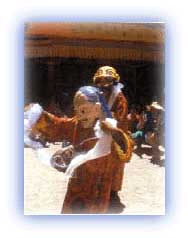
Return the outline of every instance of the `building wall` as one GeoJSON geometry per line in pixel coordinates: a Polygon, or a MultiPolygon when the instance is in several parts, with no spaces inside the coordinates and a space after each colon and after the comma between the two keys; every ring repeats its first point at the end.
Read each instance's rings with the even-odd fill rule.
{"type": "Polygon", "coordinates": [[[25,104],[37,101],[45,107],[47,107],[54,100],[65,114],[70,115],[73,110],[72,102],[74,94],[80,86],[92,84],[92,78],[98,67],[105,65],[110,65],[116,68],[120,76],[122,82],[125,86],[123,91],[128,100],[129,105],[136,104],[140,104],[141,106],[154,100],[159,101],[162,105],[164,102],[164,65],[155,62],[112,60],[96,60],[73,58],[57,58],[51,59],[45,58],[39,59],[25,59],[25,104]]]}

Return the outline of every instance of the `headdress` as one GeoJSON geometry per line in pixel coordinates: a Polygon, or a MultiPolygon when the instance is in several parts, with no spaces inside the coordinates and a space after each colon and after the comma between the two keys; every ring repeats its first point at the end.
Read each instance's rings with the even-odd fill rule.
{"type": "Polygon", "coordinates": [[[116,69],[110,66],[102,66],[104,67],[100,67],[95,74],[93,78],[93,83],[96,85],[100,86],[100,84],[104,86],[109,86],[115,83],[118,83],[120,79],[120,77],[118,73],[117,74],[116,69]],[[104,77],[106,82],[104,84],[104,81],[103,83],[104,77]],[[106,80],[107,78],[107,82],[106,80]]]}
{"type": "Polygon", "coordinates": [[[76,106],[81,104],[84,103],[87,98],[87,101],[94,103],[100,102],[100,103],[102,107],[103,112],[105,113],[105,117],[112,118],[112,116],[104,97],[102,92],[97,88],[92,86],[84,86],[80,88],[79,89],[74,98],[74,105],[76,106]]]}
{"type": "Polygon", "coordinates": [[[92,86],[84,86],[80,88],[79,89],[75,95],[74,100],[74,105],[79,105],[83,103],[83,101],[84,103],[86,98],[87,100],[88,101],[94,103],[99,102],[98,89],[92,86]]]}

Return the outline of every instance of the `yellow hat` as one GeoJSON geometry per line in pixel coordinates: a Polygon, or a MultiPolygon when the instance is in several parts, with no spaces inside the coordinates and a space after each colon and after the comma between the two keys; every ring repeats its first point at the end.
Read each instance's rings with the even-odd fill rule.
{"type": "Polygon", "coordinates": [[[110,66],[102,66],[104,67],[100,67],[95,74],[93,78],[93,82],[96,84],[100,84],[100,80],[104,79],[102,78],[107,78],[111,79],[112,84],[114,82],[119,82],[120,78],[119,74],[116,71],[116,69],[110,66]]]}

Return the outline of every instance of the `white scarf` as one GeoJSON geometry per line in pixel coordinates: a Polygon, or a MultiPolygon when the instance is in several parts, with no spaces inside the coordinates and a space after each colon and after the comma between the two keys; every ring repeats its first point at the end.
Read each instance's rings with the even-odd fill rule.
{"type": "Polygon", "coordinates": [[[41,143],[33,140],[29,137],[32,127],[37,121],[40,117],[43,111],[43,109],[40,105],[36,103],[30,109],[25,112],[24,113],[24,144],[25,144],[30,147],[34,149],[41,148],[43,147],[41,143]]]}
{"type": "Polygon", "coordinates": [[[118,84],[113,86],[113,89],[108,102],[108,107],[110,111],[114,103],[116,97],[121,91],[122,93],[121,89],[125,86],[123,84],[119,83],[118,84]]]}
{"type": "MultiPolygon", "coordinates": [[[[99,138],[99,139],[94,147],[90,150],[87,153],[78,155],[72,160],[67,169],[65,175],[68,175],[66,176],[71,177],[73,174],[76,168],[77,168],[84,163],[90,160],[93,160],[107,155],[111,153],[111,146],[112,138],[111,134],[107,134],[102,131],[100,127],[100,123],[98,120],[94,128],[96,137],[99,138]]],[[[107,118],[104,120],[111,124],[112,127],[116,127],[117,123],[118,122],[114,119],[110,118],[107,118]]]]}
{"type": "MultiPolygon", "coordinates": [[[[75,170],[81,165],[87,162],[87,161],[96,159],[107,155],[111,153],[111,146],[112,138],[111,134],[107,134],[103,131],[101,130],[99,121],[98,120],[94,128],[95,134],[98,139],[99,137],[99,139],[96,144],[92,149],[85,153],[77,155],[73,158],[66,171],[65,174],[67,178],[72,176],[73,175],[75,170]]],[[[52,154],[47,153],[45,149],[46,148],[38,148],[35,150],[36,156],[36,158],[40,159],[42,163],[46,165],[51,166],[50,159],[51,161],[52,154]]],[[[107,121],[111,126],[115,128],[117,125],[117,121],[114,119],[110,118],[106,118],[105,121],[107,121]]]]}

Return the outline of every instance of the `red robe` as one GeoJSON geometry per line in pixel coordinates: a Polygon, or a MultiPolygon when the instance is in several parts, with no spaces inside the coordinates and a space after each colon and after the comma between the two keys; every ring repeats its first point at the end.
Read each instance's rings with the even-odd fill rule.
{"type": "MultiPolygon", "coordinates": [[[[132,146],[131,141],[128,136],[124,133],[124,142],[128,148],[125,154],[123,152],[117,144],[113,141],[111,145],[111,152],[109,155],[105,156],[89,161],[82,165],[77,168],[73,176],[69,181],[67,191],[63,205],[62,213],[72,214],[73,213],[96,214],[100,214],[105,213],[108,211],[110,199],[110,193],[112,189],[113,183],[114,173],[120,163],[124,164],[126,162],[130,159],[130,155],[132,151],[132,146]]],[[[73,143],[76,148],[80,151],[87,151],[95,146],[96,140],[91,139],[84,142],[86,143],[80,145],[80,143],[89,138],[93,138],[94,134],[92,129],[83,129],[75,120],[73,136],[69,138],[73,143]]],[[[69,127],[71,122],[67,121],[64,122],[64,127],[69,127]]]]}
{"type": "MultiPolygon", "coordinates": [[[[127,152],[123,153],[119,146],[113,140],[111,147],[111,152],[109,155],[89,161],[82,165],[77,168],[73,177],[69,181],[66,194],[63,205],[62,213],[66,213],[70,214],[74,213],[95,214],[99,214],[106,213],[108,210],[110,199],[110,193],[113,188],[114,184],[114,179],[116,176],[116,171],[119,167],[120,163],[122,165],[130,159],[132,150],[132,145],[131,141],[128,136],[124,133],[124,142],[127,146],[127,152]]],[[[40,118],[38,124],[33,130],[38,130],[47,136],[53,136],[53,141],[60,140],[67,140],[73,144],[76,149],[81,152],[83,151],[86,152],[92,148],[98,140],[94,138],[94,133],[93,128],[82,128],[75,117],[73,118],[59,118],[52,115],[48,113],[48,123],[44,119],[40,118]]]]}
{"type": "MultiPolygon", "coordinates": [[[[116,97],[111,109],[111,110],[113,113],[114,117],[118,122],[118,127],[122,129],[125,132],[127,132],[128,126],[127,120],[128,108],[128,104],[127,100],[122,92],[120,92],[116,97]]],[[[116,163],[116,167],[114,171],[114,175],[113,181],[112,190],[117,192],[121,190],[123,180],[124,172],[124,168],[125,164],[120,161],[118,162],[120,163],[116,163]]]]}
{"type": "Polygon", "coordinates": [[[118,127],[122,129],[123,131],[127,131],[128,127],[127,122],[128,108],[128,104],[127,100],[122,92],[120,92],[116,97],[111,109],[112,113],[113,111],[114,117],[118,122],[118,127]]]}

